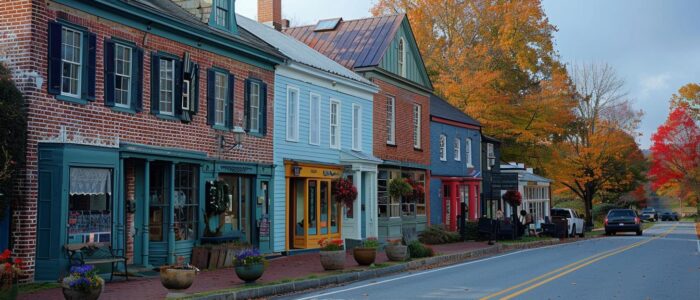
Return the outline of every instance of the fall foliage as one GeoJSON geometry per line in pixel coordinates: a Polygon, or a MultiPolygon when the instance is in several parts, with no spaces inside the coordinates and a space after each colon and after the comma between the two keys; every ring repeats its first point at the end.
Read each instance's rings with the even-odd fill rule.
{"type": "Polygon", "coordinates": [[[689,115],[697,122],[700,122],[700,84],[693,83],[689,83],[679,89],[678,93],[673,95],[671,99],[671,109],[684,108],[689,115]]]}

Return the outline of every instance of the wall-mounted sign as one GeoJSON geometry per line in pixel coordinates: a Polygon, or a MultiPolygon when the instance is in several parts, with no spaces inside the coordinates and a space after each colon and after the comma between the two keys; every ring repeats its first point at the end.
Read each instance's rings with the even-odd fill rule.
{"type": "Polygon", "coordinates": [[[491,176],[492,198],[500,198],[501,194],[501,191],[518,190],[518,173],[499,173],[493,172],[491,176]]]}

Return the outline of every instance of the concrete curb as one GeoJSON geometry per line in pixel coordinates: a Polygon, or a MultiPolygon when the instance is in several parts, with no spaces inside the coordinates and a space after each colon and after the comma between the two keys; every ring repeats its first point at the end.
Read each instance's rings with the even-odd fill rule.
{"type": "Polygon", "coordinates": [[[276,295],[300,292],[319,288],[332,285],[342,284],[385,276],[391,274],[427,267],[437,267],[459,263],[473,258],[515,250],[536,248],[570,242],[580,241],[582,239],[570,239],[564,240],[552,239],[550,240],[512,244],[509,245],[499,244],[485,248],[450,254],[431,257],[423,259],[410,261],[383,268],[351,272],[311,279],[289,282],[240,290],[213,292],[207,295],[199,296],[196,294],[185,296],[179,299],[224,300],[250,299],[268,297],[276,295]]]}

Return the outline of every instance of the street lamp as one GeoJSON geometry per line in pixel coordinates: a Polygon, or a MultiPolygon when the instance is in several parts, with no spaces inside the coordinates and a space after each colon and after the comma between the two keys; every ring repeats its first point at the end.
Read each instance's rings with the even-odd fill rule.
{"type": "Polygon", "coordinates": [[[220,149],[233,150],[237,150],[242,149],[242,142],[243,138],[246,133],[244,129],[239,126],[235,126],[232,131],[233,135],[233,141],[229,143],[226,140],[225,135],[219,135],[219,145],[220,149]]]}

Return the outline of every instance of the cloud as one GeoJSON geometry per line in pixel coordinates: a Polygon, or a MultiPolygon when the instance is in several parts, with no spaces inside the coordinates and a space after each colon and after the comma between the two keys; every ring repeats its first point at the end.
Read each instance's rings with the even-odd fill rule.
{"type": "Polygon", "coordinates": [[[669,88],[669,82],[672,76],[668,73],[662,73],[655,75],[642,77],[640,84],[641,87],[640,92],[641,97],[646,98],[653,92],[669,88]]]}

